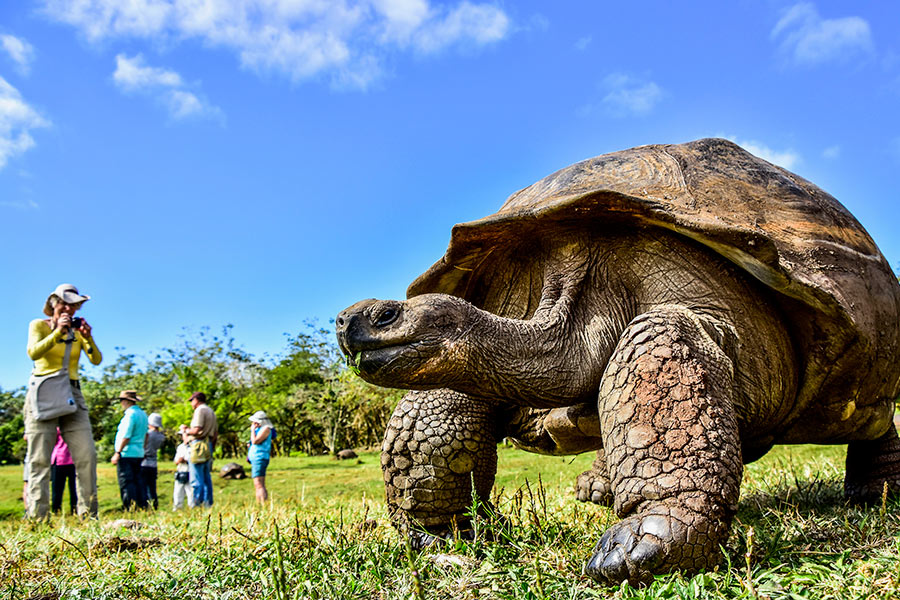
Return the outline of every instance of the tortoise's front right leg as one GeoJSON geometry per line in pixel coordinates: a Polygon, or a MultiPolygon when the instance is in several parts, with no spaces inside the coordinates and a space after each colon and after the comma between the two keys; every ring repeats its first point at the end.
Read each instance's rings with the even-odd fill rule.
{"type": "Polygon", "coordinates": [[[733,369],[731,361],[709,336],[696,315],[683,307],[665,306],[635,318],[625,330],[605,372],[600,391],[601,426],[617,514],[623,519],[604,532],[585,568],[585,573],[601,582],[618,583],[627,579],[633,584],[649,582],[653,575],[675,570],[695,571],[714,567],[720,559],[720,545],[726,541],[731,518],[736,510],[742,471],[737,425],[732,404],[733,369]]]}
{"type": "Polygon", "coordinates": [[[472,534],[465,514],[473,504],[473,492],[481,505],[488,506],[497,466],[497,447],[499,430],[497,405],[447,389],[409,391],[398,405],[388,424],[382,447],[381,460],[389,514],[400,529],[407,531],[415,549],[427,546],[439,539],[450,537],[456,527],[465,537],[472,534]]]}

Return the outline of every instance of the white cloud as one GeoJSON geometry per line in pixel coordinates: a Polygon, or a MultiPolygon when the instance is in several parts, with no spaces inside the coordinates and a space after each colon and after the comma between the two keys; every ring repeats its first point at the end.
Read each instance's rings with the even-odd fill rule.
{"type": "Polygon", "coordinates": [[[190,92],[179,90],[170,90],[167,95],[167,101],[169,106],[170,112],[174,118],[179,119],[195,116],[201,116],[206,113],[208,109],[199,98],[190,92]]]}
{"type": "Polygon", "coordinates": [[[493,4],[464,1],[455,4],[433,3],[428,0],[194,0],[43,0],[43,12],[54,20],[72,25],[90,40],[97,41],[111,38],[160,40],[169,43],[195,39],[208,46],[228,49],[236,55],[244,67],[261,73],[272,72],[299,81],[326,75],[337,85],[364,88],[383,72],[382,63],[390,53],[400,50],[431,54],[453,47],[469,50],[502,40],[512,31],[507,15],[493,4]]]}
{"type": "Polygon", "coordinates": [[[822,155],[824,158],[832,160],[840,157],[841,149],[839,145],[833,145],[824,149],[822,155]]]}
{"type": "Polygon", "coordinates": [[[830,62],[842,62],[856,56],[870,54],[875,50],[868,21],[856,16],[831,19],[822,18],[813,3],[798,3],[786,11],[771,32],[772,39],[780,39],[780,49],[791,60],[797,64],[812,65],[830,62]]]}
{"type": "Polygon", "coordinates": [[[575,43],[575,48],[581,51],[585,51],[592,41],[592,36],[586,36],[578,39],[575,43]]]}
{"type": "Polygon", "coordinates": [[[178,120],[194,117],[209,117],[222,118],[222,113],[220,109],[202,100],[192,92],[185,89],[187,86],[179,74],[170,70],[146,65],[143,56],[139,54],[130,58],[120,53],[116,58],[116,69],[113,75],[113,81],[123,92],[138,92],[153,96],[167,108],[171,117],[178,120]]]}
{"type": "Polygon", "coordinates": [[[20,92],[0,76],[0,170],[4,167],[10,159],[21,154],[34,147],[35,143],[31,135],[33,129],[50,126],[50,122],[43,117],[22,99],[20,92]]]}
{"type": "Polygon", "coordinates": [[[414,38],[414,45],[420,50],[427,53],[434,52],[455,44],[465,45],[470,42],[476,46],[481,46],[498,41],[506,35],[509,27],[508,17],[496,7],[488,5],[477,5],[467,2],[463,2],[446,14],[430,20],[419,27],[414,38]]]}
{"type": "MultiPolygon", "coordinates": [[[[146,37],[162,33],[173,9],[173,3],[165,0],[44,0],[43,5],[44,12],[54,19],[78,27],[87,38],[93,41],[108,37],[119,36],[146,37]]],[[[200,0],[196,2],[187,2],[201,8],[206,2],[200,0]]]]}
{"type": "Polygon", "coordinates": [[[113,76],[114,82],[121,88],[128,91],[133,91],[151,87],[182,87],[182,79],[176,72],[154,67],[146,66],[142,55],[138,54],[133,59],[119,53],[116,57],[116,70],[113,76]]]}
{"type": "Polygon", "coordinates": [[[642,80],[622,73],[615,73],[606,77],[602,83],[602,89],[606,92],[601,102],[604,107],[614,116],[641,115],[648,114],[663,97],[663,91],[655,82],[642,80]]]}
{"type": "Polygon", "coordinates": [[[13,61],[20,72],[27,75],[30,70],[30,66],[34,59],[34,49],[27,41],[8,34],[2,34],[0,37],[0,46],[13,61]]]}
{"type": "Polygon", "coordinates": [[[762,143],[754,140],[744,140],[731,136],[721,135],[716,137],[722,137],[730,140],[756,156],[786,169],[792,169],[802,161],[800,155],[791,149],[781,151],[777,151],[762,143]]]}
{"type": "Polygon", "coordinates": [[[384,39],[408,40],[414,31],[422,25],[429,15],[430,9],[428,3],[424,0],[373,0],[373,5],[384,18],[384,39]]]}

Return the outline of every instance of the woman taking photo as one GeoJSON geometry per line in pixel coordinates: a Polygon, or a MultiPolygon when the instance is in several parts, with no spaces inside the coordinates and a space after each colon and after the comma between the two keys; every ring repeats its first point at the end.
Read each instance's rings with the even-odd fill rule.
{"type": "Polygon", "coordinates": [[[270,460],[272,441],[274,434],[274,430],[271,422],[264,411],[258,411],[250,417],[251,427],[248,460],[251,464],[251,471],[257,502],[264,503],[268,497],[265,481],[266,471],[270,460]]]}
{"type": "Polygon", "coordinates": [[[83,518],[97,516],[96,468],[96,454],[87,405],[80,389],[79,372],[79,359],[82,352],[86,354],[91,363],[97,365],[102,361],[102,354],[93,339],[91,327],[85,320],[73,316],[90,297],[79,293],[76,287],[70,284],[60,284],[47,298],[42,312],[50,318],[33,320],[29,326],[27,352],[34,364],[24,408],[29,477],[28,492],[29,499],[28,516],[41,519],[46,518],[50,507],[49,480],[52,451],[57,440],[57,430],[69,448],[75,468],[77,496],[77,515],[83,518]],[[68,385],[63,393],[67,396],[62,402],[70,404],[73,410],[59,416],[47,417],[52,411],[42,414],[44,380],[57,373],[65,381],[64,371],[68,373],[68,385]]]}

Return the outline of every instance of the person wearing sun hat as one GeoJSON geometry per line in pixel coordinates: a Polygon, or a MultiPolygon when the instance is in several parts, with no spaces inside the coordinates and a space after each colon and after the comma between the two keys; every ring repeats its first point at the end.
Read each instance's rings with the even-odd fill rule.
{"type": "Polygon", "coordinates": [[[251,471],[257,502],[264,503],[268,497],[265,481],[266,472],[270,460],[272,443],[274,436],[274,429],[272,424],[265,412],[260,410],[253,414],[249,419],[251,423],[250,442],[248,453],[248,460],[251,465],[251,471]]]}
{"type": "Polygon", "coordinates": [[[81,518],[97,517],[96,453],[87,404],[80,388],[79,360],[82,353],[86,354],[91,363],[97,365],[102,361],[102,355],[92,335],[92,329],[85,319],[78,319],[73,316],[91,296],[81,294],[73,284],[60,284],[46,298],[43,310],[48,319],[34,319],[29,325],[27,353],[33,362],[32,379],[68,370],[71,398],[76,408],[73,413],[41,420],[31,398],[27,394],[24,410],[29,476],[28,492],[29,502],[28,516],[40,519],[46,518],[50,508],[50,493],[49,486],[51,457],[57,438],[57,430],[69,448],[76,469],[77,513],[81,518]],[[69,364],[64,364],[67,355],[69,364]]]}
{"type": "Polygon", "coordinates": [[[144,443],[148,430],[148,416],[137,404],[143,400],[135,390],[123,390],[117,399],[124,413],[118,427],[114,444],[114,452],[111,462],[116,465],[118,481],[123,509],[128,510],[135,506],[143,509],[148,506],[145,487],[141,473],[141,463],[144,458],[144,443]]]}
{"type": "Polygon", "coordinates": [[[167,438],[162,432],[162,416],[158,413],[151,413],[148,418],[148,426],[149,430],[144,441],[144,456],[141,466],[141,474],[147,496],[148,504],[152,504],[154,509],[158,509],[157,479],[158,471],[158,451],[167,438]]]}

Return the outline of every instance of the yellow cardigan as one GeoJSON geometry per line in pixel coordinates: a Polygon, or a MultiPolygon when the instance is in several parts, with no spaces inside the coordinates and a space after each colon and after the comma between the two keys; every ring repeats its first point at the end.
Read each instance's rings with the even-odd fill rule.
{"type": "MultiPolygon", "coordinates": [[[[38,376],[52,373],[61,369],[65,351],[65,346],[61,329],[51,330],[49,323],[42,319],[35,319],[30,323],[27,350],[28,355],[34,362],[33,374],[38,376]]],[[[70,379],[79,379],[78,364],[82,349],[92,364],[97,365],[102,361],[102,355],[92,338],[85,338],[80,332],[76,331],[70,354],[69,369],[70,379]]]]}

